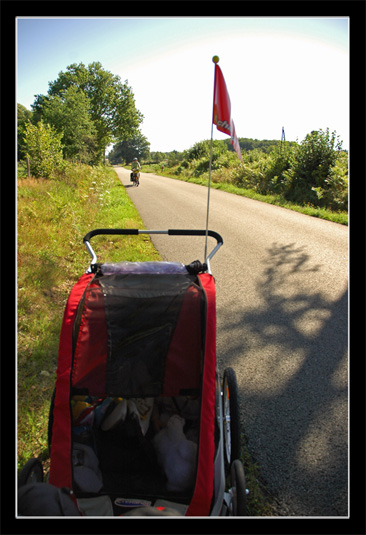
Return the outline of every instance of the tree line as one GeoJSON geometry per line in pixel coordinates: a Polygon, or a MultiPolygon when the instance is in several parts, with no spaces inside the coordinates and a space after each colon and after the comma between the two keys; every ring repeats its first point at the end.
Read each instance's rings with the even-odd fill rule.
{"type": "MultiPolygon", "coordinates": [[[[145,136],[139,133],[134,138],[116,143],[109,153],[108,158],[111,163],[116,165],[121,164],[125,164],[129,162],[135,157],[145,162],[154,163],[159,163],[164,161],[168,163],[181,161],[187,158],[192,159],[198,156],[197,151],[201,151],[201,142],[196,143],[188,150],[180,152],[176,150],[166,152],[158,151],[149,152],[150,144],[145,136]]],[[[261,140],[250,138],[239,138],[240,147],[242,151],[250,151],[257,149],[266,153],[270,152],[273,148],[277,146],[279,142],[278,140],[261,140]]],[[[235,151],[229,139],[219,141],[222,147],[226,147],[228,151],[235,151]]]]}
{"type": "Polygon", "coordinates": [[[29,156],[31,163],[31,171],[34,176],[50,176],[50,168],[59,165],[61,160],[77,161],[91,165],[95,165],[104,161],[107,146],[114,142],[131,139],[135,134],[143,119],[142,113],[136,108],[133,92],[127,81],[123,83],[119,77],[104,69],[99,62],[94,62],[86,66],[82,63],[69,65],[65,71],[60,72],[57,79],[49,83],[47,95],[36,94],[31,112],[19,103],[17,107],[18,135],[18,161],[29,156]]]}

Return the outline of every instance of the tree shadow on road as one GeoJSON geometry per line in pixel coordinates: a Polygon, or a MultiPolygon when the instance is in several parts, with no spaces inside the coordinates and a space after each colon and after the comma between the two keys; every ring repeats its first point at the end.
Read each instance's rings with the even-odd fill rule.
{"type": "MultiPolygon", "coordinates": [[[[225,362],[230,362],[240,377],[239,388],[241,396],[241,417],[250,450],[258,462],[270,490],[289,506],[296,515],[315,516],[343,516],[348,514],[348,356],[348,290],[340,287],[331,302],[325,294],[312,286],[312,274],[327,267],[314,264],[304,248],[291,244],[282,245],[275,242],[269,249],[263,272],[256,283],[260,304],[257,308],[248,308],[236,318],[226,316],[223,328],[233,342],[227,346],[222,357],[225,362]],[[304,282],[309,284],[304,292],[304,282]],[[266,474],[272,474],[267,480],[266,474]]],[[[325,281],[328,274],[323,273],[325,281]]]]}

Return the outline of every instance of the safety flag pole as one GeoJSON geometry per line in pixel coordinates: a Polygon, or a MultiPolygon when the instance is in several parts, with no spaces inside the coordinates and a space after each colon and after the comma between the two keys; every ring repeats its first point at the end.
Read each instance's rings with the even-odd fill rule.
{"type": "Polygon", "coordinates": [[[210,198],[211,176],[212,161],[213,139],[213,125],[215,124],[218,130],[230,136],[232,145],[241,161],[242,161],[242,156],[238,139],[236,135],[234,122],[231,117],[231,104],[225,81],[223,75],[219,66],[218,67],[219,57],[215,55],[212,59],[215,65],[214,87],[213,104],[213,112],[211,128],[211,140],[210,151],[209,170],[208,193],[206,224],[205,254],[204,259],[206,260],[207,253],[208,227],[210,198]]]}
{"type": "MultiPolygon", "coordinates": [[[[205,248],[204,259],[206,262],[207,254],[208,228],[209,214],[210,199],[211,177],[212,158],[213,142],[213,127],[214,123],[212,120],[211,125],[211,134],[210,151],[209,168],[208,191],[207,203],[206,224],[205,248]]],[[[214,115],[215,92],[215,78],[214,83],[213,106],[213,113],[214,115]]],[[[216,64],[219,60],[218,56],[214,56],[212,61],[216,64]]]]}

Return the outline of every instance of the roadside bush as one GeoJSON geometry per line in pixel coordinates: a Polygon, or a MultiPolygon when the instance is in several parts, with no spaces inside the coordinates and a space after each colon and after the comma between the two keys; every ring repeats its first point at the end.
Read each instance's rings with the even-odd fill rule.
{"type": "Polygon", "coordinates": [[[49,178],[54,177],[56,172],[63,166],[63,157],[61,140],[63,133],[56,133],[51,126],[40,121],[36,126],[30,123],[25,126],[24,133],[24,144],[26,148],[26,156],[30,161],[30,172],[33,178],[49,178]]]}
{"type": "Polygon", "coordinates": [[[312,132],[308,134],[291,156],[290,167],[284,174],[286,184],[284,194],[288,200],[302,204],[310,203],[319,206],[326,206],[326,199],[331,197],[332,185],[332,169],[336,164],[337,158],[342,145],[336,138],[335,131],[330,135],[328,128],[325,132],[321,130],[312,132]]]}
{"type": "Polygon", "coordinates": [[[265,193],[267,189],[266,186],[266,178],[270,156],[257,149],[255,149],[249,152],[244,152],[242,156],[243,160],[239,166],[233,173],[233,180],[234,184],[240,187],[249,188],[261,193],[265,193]]]}
{"type": "Polygon", "coordinates": [[[324,187],[312,187],[313,191],[317,194],[319,204],[328,207],[333,210],[338,211],[348,211],[348,154],[342,151],[337,157],[335,164],[330,169],[329,176],[324,182],[324,187]]]}
{"type": "Polygon", "coordinates": [[[292,155],[293,150],[291,146],[286,146],[282,148],[277,148],[270,153],[267,163],[266,178],[266,193],[273,193],[282,194],[286,186],[285,172],[290,168],[292,155]]]}

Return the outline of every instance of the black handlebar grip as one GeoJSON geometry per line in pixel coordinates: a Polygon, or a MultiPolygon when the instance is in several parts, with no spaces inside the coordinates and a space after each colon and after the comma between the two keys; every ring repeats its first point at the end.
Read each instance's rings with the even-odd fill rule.
{"type": "Polygon", "coordinates": [[[91,238],[97,235],[138,235],[140,230],[136,229],[96,229],[89,232],[84,236],[83,240],[84,244],[86,241],[89,242],[91,238]]]}

